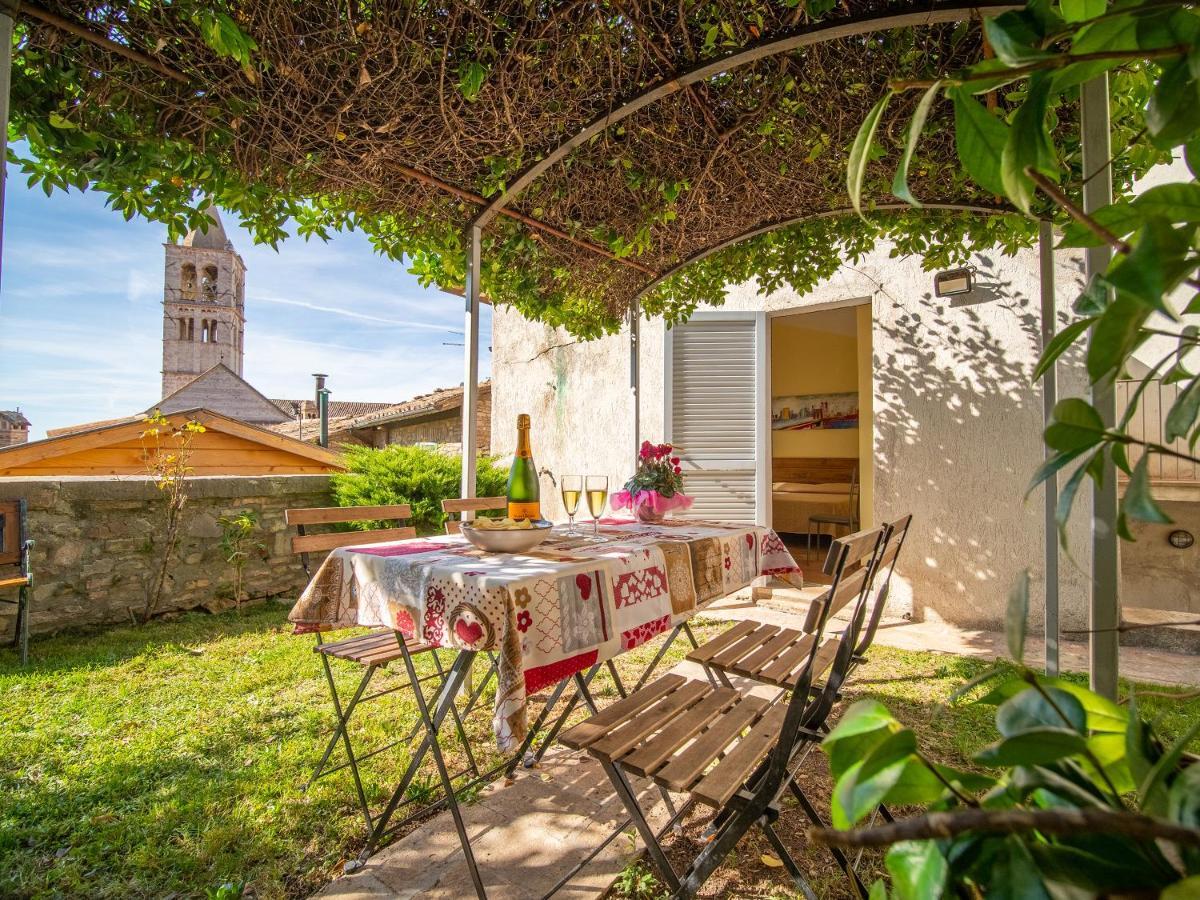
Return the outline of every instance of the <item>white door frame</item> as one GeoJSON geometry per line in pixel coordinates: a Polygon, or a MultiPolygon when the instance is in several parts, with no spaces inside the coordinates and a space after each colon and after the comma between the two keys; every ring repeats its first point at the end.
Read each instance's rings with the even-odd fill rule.
{"type": "MultiPolygon", "coordinates": [[[[764,311],[702,311],[694,314],[689,321],[752,321],[755,325],[755,424],[755,521],[760,525],[771,527],[770,478],[770,389],[771,355],[768,313],[764,311]]],[[[664,434],[667,442],[673,442],[673,329],[669,327],[664,330],[664,434]]]]}

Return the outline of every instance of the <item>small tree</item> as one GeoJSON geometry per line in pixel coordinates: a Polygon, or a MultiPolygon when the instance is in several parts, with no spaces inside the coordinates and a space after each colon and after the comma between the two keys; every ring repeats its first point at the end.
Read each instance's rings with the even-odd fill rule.
{"type": "Polygon", "coordinates": [[[230,516],[222,516],[217,519],[222,529],[221,551],[224,559],[234,569],[234,580],[233,597],[235,605],[241,606],[244,581],[244,571],[251,553],[265,551],[265,545],[253,537],[259,526],[258,515],[253,509],[247,509],[230,516]]]}
{"type": "Polygon", "coordinates": [[[165,519],[161,543],[146,590],[146,600],[142,619],[147,622],[157,611],[161,601],[169,568],[177,550],[182,513],[189,496],[190,457],[194,438],[207,430],[199,421],[191,420],[177,426],[157,409],[145,419],[142,441],[146,470],[154,479],[163,502],[165,519]]]}

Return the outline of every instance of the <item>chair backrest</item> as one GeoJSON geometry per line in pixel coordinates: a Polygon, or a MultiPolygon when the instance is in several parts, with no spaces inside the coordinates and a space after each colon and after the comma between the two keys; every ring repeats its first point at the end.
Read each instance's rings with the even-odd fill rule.
{"type": "Polygon", "coordinates": [[[866,630],[862,631],[854,648],[854,657],[861,657],[871,646],[888,600],[892,575],[912,521],[912,515],[910,514],[885,525],[886,533],[873,578],[873,585],[876,593],[866,630]]]}
{"type": "Polygon", "coordinates": [[[838,598],[848,597],[855,603],[851,622],[859,617],[872,581],[871,577],[877,566],[885,536],[885,528],[879,527],[854,533],[832,541],[823,570],[831,579],[830,591],[812,604],[818,608],[816,621],[810,631],[814,639],[804,668],[792,691],[778,740],[769,757],[765,776],[756,787],[756,796],[772,796],[780,786],[802,728],[815,728],[828,714],[829,685],[839,670],[848,668],[851,653],[856,642],[851,626],[844,631],[824,689],[810,696],[816,674],[813,670],[825,630],[838,598]]]}
{"type": "Polygon", "coordinates": [[[0,567],[20,565],[22,558],[22,549],[25,539],[25,500],[6,500],[0,502],[0,567]]]}
{"type": "MultiPolygon", "coordinates": [[[[442,500],[442,511],[448,515],[460,514],[467,511],[474,512],[507,509],[507,498],[503,496],[494,496],[492,497],[462,498],[446,499],[442,500]]],[[[461,530],[461,519],[448,518],[445,523],[446,534],[458,534],[461,530]]]]}
{"type": "Polygon", "coordinates": [[[308,554],[342,547],[382,543],[416,537],[416,529],[409,526],[314,534],[306,534],[306,526],[336,524],[359,521],[402,521],[411,518],[411,507],[407,504],[377,506],[329,507],[291,509],[285,510],[285,520],[288,525],[296,527],[297,533],[292,539],[292,553],[301,555],[301,565],[310,576],[308,554]]]}
{"type": "Polygon", "coordinates": [[[850,486],[848,514],[851,520],[852,528],[857,526],[860,520],[859,516],[861,496],[861,486],[859,482],[859,468],[856,464],[852,470],[850,486]]]}

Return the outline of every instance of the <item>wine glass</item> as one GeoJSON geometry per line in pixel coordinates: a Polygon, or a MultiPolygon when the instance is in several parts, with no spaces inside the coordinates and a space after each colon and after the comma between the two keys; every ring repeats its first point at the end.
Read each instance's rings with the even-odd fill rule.
{"type": "Polygon", "coordinates": [[[588,475],[585,480],[585,490],[589,512],[593,518],[593,534],[590,540],[594,542],[602,542],[606,540],[598,535],[598,523],[606,505],[608,493],[608,477],[588,475]]]}
{"type": "Polygon", "coordinates": [[[562,478],[560,487],[563,504],[569,519],[569,524],[565,534],[569,536],[578,536],[582,533],[575,527],[574,520],[583,490],[583,480],[581,476],[575,475],[569,475],[562,478]]]}

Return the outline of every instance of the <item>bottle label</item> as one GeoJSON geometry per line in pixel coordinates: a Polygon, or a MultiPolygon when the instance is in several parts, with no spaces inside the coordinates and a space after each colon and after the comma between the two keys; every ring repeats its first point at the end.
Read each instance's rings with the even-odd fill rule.
{"type": "Polygon", "coordinates": [[[536,501],[530,502],[510,501],[508,504],[508,518],[517,519],[527,518],[531,520],[536,520],[541,518],[540,507],[540,503],[536,501]]]}

